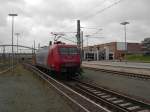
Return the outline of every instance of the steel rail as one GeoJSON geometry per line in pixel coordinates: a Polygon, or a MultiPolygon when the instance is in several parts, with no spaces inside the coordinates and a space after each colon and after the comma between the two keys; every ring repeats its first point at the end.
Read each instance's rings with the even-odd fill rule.
{"type": "Polygon", "coordinates": [[[7,72],[13,68],[17,66],[15,65],[16,66],[12,66],[0,72],[0,74],[3,74],[7,72]]]}
{"type": "Polygon", "coordinates": [[[77,82],[77,86],[76,84],[75,89],[76,89],[82,93],[83,94],[99,103],[104,105],[107,106],[107,107],[112,109],[112,111],[127,112],[150,112],[150,104],[146,103],[142,101],[137,101],[139,100],[123,95],[118,93],[107,89],[101,88],[103,87],[98,87],[95,85],[90,84],[86,82],[83,82],[79,80],[74,80],[77,82]]]}
{"type": "Polygon", "coordinates": [[[142,74],[138,73],[140,74],[135,73],[131,73],[122,71],[108,70],[99,68],[87,67],[83,66],[83,68],[89,69],[92,70],[101,71],[102,72],[111,73],[115,75],[119,75],[132,77],[135,78],[146,79],[146,80],[150,79],[150,75],[146,75],[142,74]]]}
{"type": "Polygon", "coordinates": [[[45,73],[41,71],[35,67],[31,65],[27,64],[24,64],[24,66],[31,70],[37,74],[38,74],[39,77],[43,79],[54,88],[63,96],[69,100],[69,102],[75,106],[72,107],[76,106],[75,107],[74,109],[79,112],[110,112],[110,111],[103,107],[91,100],[82,95],[75,91],[70,88],[62,83],[59,82],[51,77],[45,73]]]}

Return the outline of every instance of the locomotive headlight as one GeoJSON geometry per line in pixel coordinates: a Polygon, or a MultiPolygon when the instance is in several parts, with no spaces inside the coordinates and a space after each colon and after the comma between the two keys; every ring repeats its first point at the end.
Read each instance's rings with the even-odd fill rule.
{"type": "Polygon", "coordinates": [[[68,70],[65,68],[61,68],[61,72],[66,72],[68,70]]]}
{"type": "Polygon", "coordinates": [[[61,72],[66,72],[66,69],[64,64],[61,64],[61,72]]]}
{"type": "Polygon", "coordinates": [[[65,63],[66,68],[67,67],[71,67],[76,66],[76,63],[68,62],[70,63],[65,63]]]}

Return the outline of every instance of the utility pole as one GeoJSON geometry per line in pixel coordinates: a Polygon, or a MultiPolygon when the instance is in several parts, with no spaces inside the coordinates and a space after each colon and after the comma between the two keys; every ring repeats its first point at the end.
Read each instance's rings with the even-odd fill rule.
{"type": "Polygon", "coordinates": [[[38,43],[38,49],[40,49],[40,43],[38,43]]]}
{"type": "Polygon", "coordinates": [[[16,14],[7,14],[12,17],[12,74],[13,72],[13,68],[14,60],[14,56],[13,45],[13,41],[14,29],[14,17],[19,15],[16,14]]]}
{"type": "Polygon", "coordinates": [[[77,45],[79,49],[81,46],[80,31],[80,20],[77,20],[77,45]]]}
{"type": "Polygon", "coordinates": [[[20,34],[21,33],[15,33],[15,34],[17,37],[17,55],[18,53],[18,38],[20,34]]]}
{"type": "Polygon", "coordinates": [[[83,60],[83,53],[84,55],[83,46],[83,31],[81,31],[81,63],[83,60]]]}
{"type": "Polygon", "coordinates": [[[81,60],[81,64],[82,62],[82,57],[81,44],[81,37],[80,39],[81,35],[80,24],[80,20],[77,20],[77,36],[76,34],[77,40],[77,45],[79,49],[81,60]]]}
{"type": "Polygon", "coordinates": [[[128,22],[124,21],[126,22],[119,23],[124,26],[124,31],[125,35],[124,33],[125,37],[125,57],[124,55],[125,59],[125,63],[127,64],[127,58],[126,60],[127,51],[128,51],[127,47],[126,34],[126,25],[130,23],[128,22]]]}
{"type": "Polygon", "coordinates": [[[21,33],[15,33],[15,34],[17,37],[17,60],[19,63],[19,59],[18,48],[18,38],[20,34],[21,33]]]}
{"type": "Polygon", "coordinates": [[[36,61],[35,50],[35,39],[34,41],[34,45],[33,48],[34,46],[33,51],[32,58],[33,58],[32,62],[34,65],[36,61]]]}
{"type": "Polygon", "coordinates": [[[33,55],[33,44],[32,46],[32,57],[33,55]]]}
{"type": "Polygon", "coordinates": [[[6,59],[5,61],[5,46],[3,46],[3,61],[5,64],[6,59]]]}
{"type": "Polygon", "coordinates": [[[35,39],[34,41],[34,56],[35,54],[35,39]]]}

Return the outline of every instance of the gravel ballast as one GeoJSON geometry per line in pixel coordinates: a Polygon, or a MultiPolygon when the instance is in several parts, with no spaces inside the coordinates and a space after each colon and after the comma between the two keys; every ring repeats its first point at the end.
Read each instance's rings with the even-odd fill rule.
{"type": "Polygon", "coordinates": [[[149,102],[150,100],[150,81],[149,79],[145,80],[140,79],[140,78],[124,76],[122,75],[116,75],[109,73],[102,72],[100,71],[90,70],[88,69],[84,69],[83,78],[83,80],[88,80],[89,82],[89,80],[101,86],[112,89],[112,90],[119,91],[119,92],[133,96],[135,96],[137,98],[143,99],[149,102]]]}
{"type": "Polygon", "coordinates": [[[47,87],[49,86],[41,80],[34,74],[33,73],[26,70],[20,65],[13,71],[15,71],[13,75],[11,72],[9,72],[0,75],[0,112],[73,112],[72,108],[68,105],[66,101],[56,92],[51,88],[47,87]]]}

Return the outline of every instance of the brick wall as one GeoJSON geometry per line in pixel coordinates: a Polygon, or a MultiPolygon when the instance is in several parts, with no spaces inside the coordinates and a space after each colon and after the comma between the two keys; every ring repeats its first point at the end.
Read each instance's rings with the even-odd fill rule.
{"type": "Polygon", "coordinates": [[[136,54],[137,53],[142,53],[142,45],[139,43],[128,43],[127,47],[128,53],[136,54]]]}
{"type": "MultiPolygon", "coordinates": [[[[87,50],[90,51],[97,51],[97,49],[100,51],[106,50],[105,49],[107,46],[109,48],[109,52],[115,53],[114,54],[114,59],[120,59],[120,57],[124,58],[123,57],[125,53],[125,50],[117,50],[117,42],[111,42],[109,43],[101,44],[92,46],[84,47],[84,50],[87,51],[87,50]]],[[[138,43],[128,43],[127,46],[128,53],[134,54],[141,53],[142,53],[142,44],[138,43]]]]}

